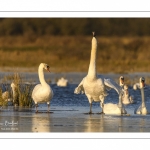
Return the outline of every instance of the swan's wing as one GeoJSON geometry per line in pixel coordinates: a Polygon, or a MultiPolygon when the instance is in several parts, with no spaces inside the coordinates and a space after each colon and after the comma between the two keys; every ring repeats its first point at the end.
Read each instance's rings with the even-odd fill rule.
{"type": "Polygon", "coordinates": [[[140,89],[140,84],[139,83],[135,83],[133,86],[134,91],[135,90],[140,89]]]}
{"type": "Polygon", "coordinates": [[[142,104],[140,104],[134,111],[135,114],[141,114],[142,104]]]}
{"type": "Polygon", "coordinates": [[[34,99],[36,92],[37,94],[40,87],[41,89],[41,84],[37,84],[34,88],[32,92],[32,98],[34,99]]]}
{"type": "Polygon", "coordinates": [[[112,88],[116,90],[118,94],[123,93],[123,91],[121,87],[114,81],[110,79],[105,79],[104,77],[104,82],[105,86],[110,87],[108,88],[112,88]]]}
{"type": "Polygon", "coordinates": [[[82,93],[83,95],[84,91],[83,85],[84,79],[83,77],[83,79],[80,83],[77,88],[75,88],[74,92],[75,94],[79,94],[82,93]]]}

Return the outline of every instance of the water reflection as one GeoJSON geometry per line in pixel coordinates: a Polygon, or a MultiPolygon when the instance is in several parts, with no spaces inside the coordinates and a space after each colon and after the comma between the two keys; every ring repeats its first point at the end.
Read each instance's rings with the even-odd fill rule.
{"type": "Polygon", "coordinates": [[[41,114],[37,114],[33,115],[32,120],[32,127],[31,132],[50,132],[51,131],[50,128],[50,114],[46,113],[42,114],[41,116],[41,114]]]}
{"type": "Polygon", "coordinates": [[[119,132],[123,132],[123,120],[121,116],[118,121],[119,125],[118,123],[118,130],[119,132]]]}
{"type": "Polygon", "coordinates": [[[94,115],[89,115],[86,119],[86,121],[84,123],[85,127],[84,132],[103,132],[104,130],[104,115],[99,115],[95,117],[94,115]]]}
{"type": "MultiPolygon", "coordinates": [[[[0,132],[150,132],[150,115],[143,116],[139,115],[127,116],[103,115],[97,114],[95,113],[91,115],[86,115],[82,113],[84,110],[81,111],[81,107],[78,111],[64,111],[57,107],[55,107],[56,109],[51,108],[54,110],[52,114],[47,113],[42,111],[46,110],[45,108],[41,108],[42,113],[35,113],[35,109],[34,108],[30,109],[25,108],[13,109],[6,108],[1,110],[0,113],[0,124],[5,123],[5,121],[10,122],[18,123],[17,126],[13,126],[12,130],[11,128],[10,130],[10,126],[0,125],[0,132]]],[[[66,110],[66,108],[63,109],[66,110]]]]}
{"type": "Polygon", "coordinates": [[[145,125],[146,125],[145,123],[145,119],[144,118],[140,118],[139,129],[140,127],[139,131],[141,132],[144,132],[145,130],[145,125]]]}

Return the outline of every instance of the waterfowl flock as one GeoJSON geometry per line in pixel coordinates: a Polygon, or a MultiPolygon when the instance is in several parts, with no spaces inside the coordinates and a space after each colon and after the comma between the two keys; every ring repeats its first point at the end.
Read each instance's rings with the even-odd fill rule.
{"type": "MultiPolygon", "coordinates": [[[[113,80],[104,76],[100,75],[97,75],[97,63],[96,65],[97,59],[97,41],[95,32],[93,32],[91,51],[90,61],[89,66],[87,73],[87,75],[83,78],[79,84],[74,90],[74,94],[85,94],[89,103],[90,109],[89,107],[89,112],[86,113],[88,114],[92,114],[92,103],[95,102],[99,102],[102,111],[97,113],[100,114],[120,114],[118,115],[128,114],[128,113],[125,108],[125,106],[130,104],[134,104],[136,100],[135,100],[134,96],[130,94],[129,88],[127,84],[125,84],[125,80],[124,76],[120,76],[119,80],[119,84],[118,84],[113,80]],[[113,104],[115,103],[105,103],[105,100],[109,93],[111,89],[115,90],[118,96],[116,98],[118,102],[119,103],[113,104]]],[[[44,70],[46,70],[50,72],[50,68],[48,64],[44,63],[41,63],[38,68],[38,73],[40,84],[35,85],[35,86],[32,91],[32,99],[34,102],[36,110],[36,113],[38,113],[38,105],[42,103],[46,103],[48,108],[47,107],[47,112],[50,112],[50,103],[55,93],[53,91],[50,85],[46,81],[44,77],[44,70]]],[[[142,77],[139,79],[139,83],[135,83],[133,86],[133,89],[136,90],[138,89],[141,90],[141,103],[134,111],[135,114],[140,114],[145,115],[149,113],[148,107],[146,103],[145,102],[144,90],[145,86],[145,79],[146,78],[142,77]]],[[[12,93],[12,100],[10,100],[10,97],[8,91],[6,91],[2,92],[2,98],[6,100],[6,101],[10,101],[14,102],[14,101],[16,94],[15,90],[16,86],[12,81],[11,85],[12,93]]],[[[56,84],[60,87],[64,87],[68,86],[68,80],[62,77],[58,80],[56,84]]]]}

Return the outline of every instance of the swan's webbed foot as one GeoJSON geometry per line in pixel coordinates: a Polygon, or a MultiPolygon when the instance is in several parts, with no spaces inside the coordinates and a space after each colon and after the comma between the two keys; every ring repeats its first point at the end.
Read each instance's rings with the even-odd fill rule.
{"type": "Polygon", "coordinates": [[[91,112],[93,111],[89,111],[89,112],[83,114],[91,114],[89,115],[93,114],[95,114],[91,112]]]}
{"type": "Polygon", "coordinates": [[[48,111],[46,112],[48,113],[52,113],[54,112],[48,111]]]}
{"type": "Polygon", "coordinates": [[[103,111],[101,112],[96,113],[98,114],[105,114],[103,111]]]}
{"type": "Polygon", "coordinates": [[[88,114],[93,114],[92,111],[89,111],[88,114]]]}

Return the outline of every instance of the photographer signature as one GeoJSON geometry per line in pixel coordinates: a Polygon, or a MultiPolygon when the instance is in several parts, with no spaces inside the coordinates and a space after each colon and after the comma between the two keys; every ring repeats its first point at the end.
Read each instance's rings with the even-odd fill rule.
{"type": "Polygon", "coordinates": [[[17,126],[18,125],[18,121],[16,122],[12,121],[10,122],[6,120],[5,121],[4,123],[0,123],[1,126],[17,126]]]}

